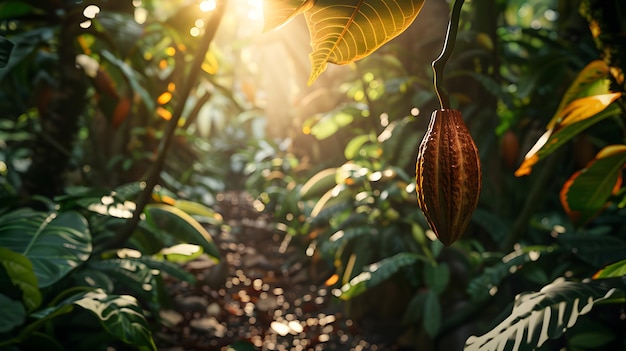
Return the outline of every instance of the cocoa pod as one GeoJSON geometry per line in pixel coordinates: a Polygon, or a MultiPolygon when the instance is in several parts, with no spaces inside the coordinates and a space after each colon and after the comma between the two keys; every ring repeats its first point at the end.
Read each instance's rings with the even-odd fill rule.
{"type": "Polygon", "coordinates": [[[477,147],[467,127],[464,122],[460,111],[452,109],[441,109],[433,112],[428,129],[420,145],[416,166],[416,187],[418,202],[431,228],[442,243],[448,246],[460,238],[469,224],[472,215],[477,206],[481,188],[481,166],[477,147]]]}

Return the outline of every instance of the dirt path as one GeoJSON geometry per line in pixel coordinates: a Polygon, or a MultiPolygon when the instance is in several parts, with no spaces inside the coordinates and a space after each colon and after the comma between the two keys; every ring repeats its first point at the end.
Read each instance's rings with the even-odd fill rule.
{"type": "Polygon", "coordinates": [[[194,274],[198,280],[195,287],[175,281],[167,281],[167,290],[174,298],[174,305],[171,309],[162,311],[162,316],[169,326],[157,335],[160,350],[174,351],[193,350],[245,351],[252,350],[391,350],[392,348],[370,343],[361,336],[353,321],[342,316],[341,307],[321,281],[317,283],[310,275],[310,271],[303,267],[300,249],[288,245],[283,235],[273,230],[271,224],[251,206],[252,199],[244,194],[228,193],[220,197],[219,210],[230,230],[224,230],[215,237],[225,262],[216,265],[208,259],[195,260],[186,265],[186,269],[194,274]]]}

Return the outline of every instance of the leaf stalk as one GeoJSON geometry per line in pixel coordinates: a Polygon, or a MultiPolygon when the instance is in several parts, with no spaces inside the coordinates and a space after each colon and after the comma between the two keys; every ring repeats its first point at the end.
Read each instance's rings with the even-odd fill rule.
{"type": "Polygon", "coordinates": [[[434,73],[433,82],[435,92],[438,98],[441,109],[449,109],[450,107],[449,96],[442,85],[445,66],[452,54],[455,45],[458,29],[461,11],[464,0],[455,0],[448,25],[446,36],[442,50],[442,51],[439,57],[433,61],[431,65],[434,73]]]}

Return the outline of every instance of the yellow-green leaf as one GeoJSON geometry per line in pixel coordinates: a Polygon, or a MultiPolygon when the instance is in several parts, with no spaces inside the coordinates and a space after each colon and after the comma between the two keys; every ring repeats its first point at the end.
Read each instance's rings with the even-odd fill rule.
{"type": "Polygon", "coordinates": [[[533,166],[541,159],[553,152],[567,141],[571,139],[585,129],[602,120],[615,114],[620,112],[619,107],[612,103],[616,100],[621,97],[621,93],[612,93],[581,98],[573,101],[564,108],[561,112],[560,123],[546,131],[526,155],[523,162],[515,172],[515,176],[521,176],[530,174],[533,166]]]}
{"type": "Polygon", "coordinates": [[[308,84],[312,84],[322,72],[326,70],[328,62],[338,64],[346,64],[364,58],[390,40],[403,32],[414,20],[423,6],[424,0],[346,0],[341,2],[334,0],[317,0],[308,8],[304,12],[311,37],[311,44],[313,51],[310,56],[312,69],[308,84]]]}
{"type": "Polygon", "coordinates": [[[610,88],[609,74],[611,69],[603,60],[594,60],[582,69],[564,94],[554,115],[546,127],[546,131],[526,155],[523,162],[515,173],[516,176],[529,175],[535,163],[555,150],[565,142],[578,134],[581,130],[602,119],[593,117],[608,108],[615,100],[621,97],[621,93],[611,93],[610,88]]]}
{"type": "Polygon", "coordinates": [[[285,24],[291,20],[294,17],[312,6],[316,2],[312,0],[264,0],[263,8],[264,14],[264,31],[269,31],[285,24]]]}

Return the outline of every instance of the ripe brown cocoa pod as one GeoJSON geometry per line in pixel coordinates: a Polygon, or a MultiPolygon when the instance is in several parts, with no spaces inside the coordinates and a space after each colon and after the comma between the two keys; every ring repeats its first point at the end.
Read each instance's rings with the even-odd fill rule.
{"type": "Polygon", "coordinates": [[[481,166],[477,147],[467,127],[464,122],[460,111],[452,109],[441,109],[433,112],[428,129],[420,145],[416,167],[416,187],[418,202],[431,228],[439,239],[444,245],[449,246],[463,235],[477,206],[481,188],[481,166]]]}

